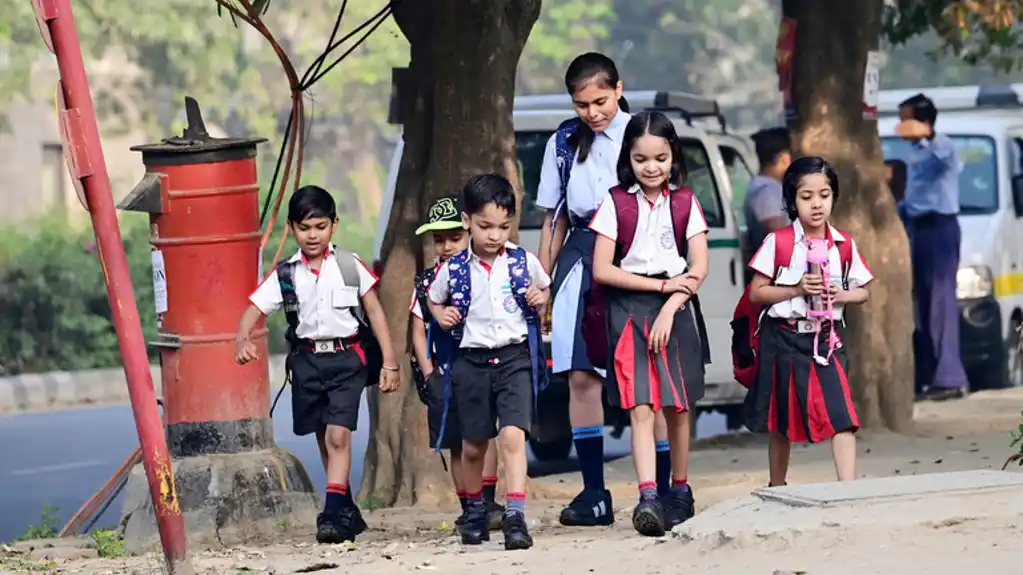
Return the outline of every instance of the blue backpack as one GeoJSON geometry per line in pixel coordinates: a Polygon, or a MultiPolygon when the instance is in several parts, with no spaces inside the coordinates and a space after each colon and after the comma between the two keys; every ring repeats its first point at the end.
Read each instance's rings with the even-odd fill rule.
{"type": "Polygon", "coordinates": [[[576,152],[576,146],[573,140],[577,129],[582,123],[581,118],[575,117],[564,121],[560,124],[555,133],[555,142],[556,160],[561,194],[555,208],[552,220],[552,231],[563,210],[567,212],[567,190],[571,172],[574,164],[576,152]]]}
{"type": "MultiPolygon", "coordinates": [[[[526,294],[531,284],[529,276],[526,249],[517,246],[507,251],[510,284],[513,297],[524,315],[527,325],[527,338],[531,362],[534,399],[535,406],[539,392],[547,388],[548,382],[545,351],[542,346],[541,331],[541,319],[539,313],[527,303],[526,294]]],[[[449,274],[448,281],[451,305],[459,311],[462,319],[460,324],[451,329],[453,345],[442,368],[445,380],[444,414],[442,418],[439,436],[444,437],[451,394],[450,375],[452,365],[457,355],[464,332],[463,326],[471,304],[471,295],[472,289],[468,250],[464,250],[450,258],[446,264],[449,274]]],[[[434,449],[439,452],[439,445],[434,449]]]]}

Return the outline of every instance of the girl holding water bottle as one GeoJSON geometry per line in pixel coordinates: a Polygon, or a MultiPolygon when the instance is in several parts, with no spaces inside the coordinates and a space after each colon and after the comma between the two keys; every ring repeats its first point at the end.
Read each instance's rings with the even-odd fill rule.
{"type": "Polygon", "coordinates": [[[761,325],[758,375],[746,398],[747,426],[754,432],[769,432],[770,486],[785,485],[791,442],[820,442],[830,439],[837,477],[841,481],[855,479],[856,444],[854,434],[859,426],[848,383],[846,349],[838,331],[845,305],[866,303],[868,296],[866,286],[874,279],[850,235],[831,226],[828,221],[840,191],[836,172],[823,158],[813,156],[796,159],[783,176],[783,201],[793,225],[768,235],[749,265],[756,274],[750,285],[750,300],[768,309],[761,325]],[[775,259],[780,252],[791,256],[786,266],[783,257],[775,259]]]}

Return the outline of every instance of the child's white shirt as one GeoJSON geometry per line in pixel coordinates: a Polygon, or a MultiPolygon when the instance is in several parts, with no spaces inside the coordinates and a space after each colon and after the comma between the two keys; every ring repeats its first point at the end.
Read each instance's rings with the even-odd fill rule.
{"type": "MultiPolygon", "coordinates": [[[[296,295],[299,303],[297,337],[310,340],[341,339],[352,337],[358,333],[359,325],[351,310],[361,304],[360,298],[376,285],[378,279],[360,259],[355,255],[359,277],[359,286],[347,286],[341,273],[334,248],[330,246],[319,270],[313,270],[300,250],[288,260],[294,267],[293,281],[296,295]]],[[[283,302],[276,268],[257,288],[250,296],[249,301],[266,316],[282,308],[283,302]]]]}
{"type": "MultiPolygon", "coordinates": [[[[667,188],[652,204],[642,192],[637,183],[627,190],[638,204],[638,218],[635,234],[628,253],[624,255],[619,265],[624,271],[645,276],[657,276],[665,274],[672,277],[682,274],[689,265],[679,253],[672,218],[669,194],[667,188]]],[[[608,191],[589,225],[591,230],[614,241],[618,240],[618,223],[615,203],[608,191]]],[[[686,240],[709,230],[697,197],[693,194],[685,237],[686,240]]]]}
{"type": "MultiPolygon", "coordinates": [[[[528,327],[524,316],[512,292],[507,254],[507,250],[518,247],[509,242],[491,265],[486,264],[469,248],[469,261],[471,288],[471,300],[467,315],[464,319],[463,336],[460,348],[472,348],[495,349],[525,341],[528,334],[528,327]]],[[[441,265],[429,289],[429,299],[436,304],[447,305],[450,296],[449,275],[449,265],[441,265]]],[[[549,287],[551,280],[535,255],[527,251],[527,268],[529,276],[530,286],[542,289],[549,287]]]]}
{"type": "MultiPolygon", "coordinates": [[[[793,222],[794,234],[794,244],[790,265],[781,269],[778,277],[774,279],[775,273],[776,233],[769,234],[750,262],[750,267],[755,271],[775,280],[775,285],[786,286],[793,286],[798,284],[807,270],[808,239],[799,220],[793,222]]],[[[829,224],[829,233],[833,241],[828,253],[830,282],[838,286],[842,286],[842,265],[837,243],[845,241],[852,242],[852,258],[848,274],[849,290],[865,286],[873,280],[874,276],[865,263],[853,239],[844,235],[829,224]]],[[[772,305],[767,312],[767,316],[784,319],[803,319],[807,317],[806,296],[799,296],[772,305]]],[[[835,322],[843,318],[843,305],[835,304],[833,308],[835,322]]]]}

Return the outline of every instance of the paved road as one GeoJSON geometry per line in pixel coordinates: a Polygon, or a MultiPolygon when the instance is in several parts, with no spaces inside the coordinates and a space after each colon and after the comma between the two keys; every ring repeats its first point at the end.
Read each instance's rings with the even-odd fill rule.
{"type": "MultiPolygon", "coordinates": [[[[32,523],[37,523],[45,506],[57,506],[59,519],[64,522],[102,485],[138,444],[130,407],[123,405],[88,407],[59,411],[0,416],[0,530],[0,542],[16,538],[32,523]]],[[[315,485],[322,486],[325,481],[314,438],[299,438],[291,434],[290,397],[285,392],[275,413],[276,440],[278,445],[295,453],[305,465],[315,485]]],[[[361,479],[367,437],[365,429],[357,432],[354,439],[352,480],[355,488],[361,479]]],[[[537,463],[531,459],[530,474],[539,475],[569,471],[578,468],[574,460],[546,465],[537,463]]],[[[700,418],[700,436],[724,432],[722,416],[706,415],[700,418]]],[[[626,455],[629,450],[629,435],[627,431],[620,440],[608,439],[607,452],[609,459],[626,455]]],[[[96,527],[113,527],[119,519],[121,502],[116,500],[96,527]]],[[[369,421],[364,402],[361,421],[369,421]]]]}

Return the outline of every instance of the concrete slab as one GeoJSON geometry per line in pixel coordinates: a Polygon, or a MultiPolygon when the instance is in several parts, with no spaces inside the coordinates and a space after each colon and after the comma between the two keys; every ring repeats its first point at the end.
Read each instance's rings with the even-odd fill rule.
{"type": "Polygon", "coordinates": [[[987,490],[1016,489],[1023,487],[1023,473],[988,470],[966,471],[864,479],[850,482],[821,483],[757,489],[752,494],[761,499],[796,507],[822,507],[909,498],[917,498],[934,493],[949,494],[987,490]]]}
{"type": "Polygon", "coordinates": [[[708,509],[673,530],[673,535],[688,543],[699,543],[710,548],[768,539],[788,539],[824,529],[852,530],[867,526],[894,529],[923,525],[946,525],[989,518],[999,518],[1023,525],[1023,473],[999,471],[945,473],[860,480],[847,483],[826,483],[757,490],[749,496],[722,502],[708,509]]]}

